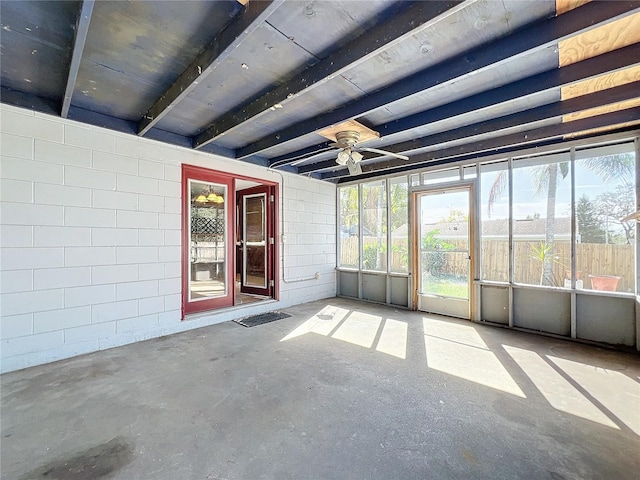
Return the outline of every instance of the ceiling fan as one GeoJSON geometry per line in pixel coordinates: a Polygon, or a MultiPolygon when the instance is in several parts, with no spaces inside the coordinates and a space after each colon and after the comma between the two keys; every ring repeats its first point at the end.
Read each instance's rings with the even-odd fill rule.
{"type": "Polygon", "coordinates": [[[335,161],[340,165],[346,165],[349,171],[350,175],[356,175],[363,174],[360,163],[364,156],[359,151],[375,153],[386,156],[390,156],[404,160],[409,160],[407,156],[379,149],[367,147],[359,147],[358,142],[360,138],[360,132],[353,130],[340,131],[335,133],[336,142],[329,145],[340,149],[335,161]]]}
{"type": "Polygon", "coordinates": [[[359,142],[366,142],[380,137],[379,133],[360,123],[352,119],[338,124],[332,125],[316,132],[321,136],[331,141],[327,146],[310,154],[306,153],[292,158],[285,158],[276,162],[272,166],[287,163],[294,166],[306,162],[312,157],[322,154],[335,148],[339,149],[336,159],[337,164],[347,166],[351,175],[357,175],[362,173],[360,162],[363,160],[363,155],[359,152],[364,151],[374,153],[385,156],[390,156],[404,160],[409,160],[407,156],[375,148],[358,146],[359,142]]]}

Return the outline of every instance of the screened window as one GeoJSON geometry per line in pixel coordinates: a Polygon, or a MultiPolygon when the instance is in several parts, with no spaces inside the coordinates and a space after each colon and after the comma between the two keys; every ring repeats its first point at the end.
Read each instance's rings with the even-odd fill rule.
{"type": "Polygon", "coordinates": [[[568,153],[513,160],[513,216],[514,282],[524,284],[563,287],[566,276],[570,269],[571,257],[571,198],[570,157],[568,153]]]}
{"type": "Polygon", "coordinates": [[[360,259],[359,248],[359,202],[358,185],[339,188],[339,244],[340,250],[339,267],[359,268],[360,259]]]}
{"type": "Polygon", "coordinates": [[[480,236],[481,246],[481,268],[483,280],[505,282],[509,282],[509,202],[508,179],[508,163],[503,161],[498,163],[486,164],[481,166],[481,228],[480,236]]]}
{"type": "Polygon", "coordinates": [[[387,271],[387,206],[386,183],[385,179],[362,184],[362,237],[363,241],[362,258],[362,266],[364,270],[387,271]]]}
{"type": "Polygon", "coordinates": [[[470,179],[476,178],[477,174],[475,165],[470,165],[472,166],[467,166],[463,168],[463,179],[467,180],[470,179]]]}
{"type": "Polygon", "coordinates": [[[408,188],[407,177],[392,178],[389,182],[390,196],[390,221],[392,250],[391,255],[391,266],[390,271],[396,273],[408,273],[409,239],[408,206],[408,188]]]}
{"type": "Polygon", "coordinates": [[[635,238],[635,220],[623,220],[636,210],[635,187],[635,157],[632,144],[587,149],[576,152],[575,170],[576,228],[576,287],[605,291],[634,292],[635,238]]]}
{"type": "Polygon", "coordinates": [[[441,183],[459,181],[460,179],[460,173],[459,168],[452,168],[454,169],[441,170],[437,171],[427,172],[422,175],[422,185],[429,185],[441,183]]]}

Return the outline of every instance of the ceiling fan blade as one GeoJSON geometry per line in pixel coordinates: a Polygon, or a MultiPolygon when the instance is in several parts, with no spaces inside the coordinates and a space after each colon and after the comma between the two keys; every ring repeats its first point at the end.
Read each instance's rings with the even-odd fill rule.
{"type": "Polygon", "coordinates": [[[346,164],[348,168],[350,175],[358,175],[362,174],[362,171],[360,163],[355,161],[352,157],[350,157],[346,164]]]}
{"type": "Polygon", "coordinates": [[[312,158],[326,152],[320,152],[318,153],[313,153],[302,157],[296,160],[289,163],[290,165],[295,166],[305,162],[312,158]]]}
{"type": "Polygon", "coordinates": [[[376,153],[387,156],[391,156],[400,159],[405,160],[409,160],[409,157],[404,155],[399,154],[387,151],[374,148],[364,147],[359,147],[359,150],[365,151],[373,153],[376,153]]]}
{"type": "Polygon", "coordinates": [[[324,147],[314,152],[310,152],[290,157],[286,157],[271,164],[270,168],[274,168],[284,164],[289,164],[294,166],[304,162],[314,157],[322,154],[334,149],[330,147],[324,147]]]}

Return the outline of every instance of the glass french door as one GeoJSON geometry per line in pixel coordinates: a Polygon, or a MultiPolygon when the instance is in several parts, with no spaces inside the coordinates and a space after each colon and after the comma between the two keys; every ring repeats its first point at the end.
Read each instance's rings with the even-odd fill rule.
{"type": "Polygon", "coordinates": [[[231,270],[233,263],[232,237],[233,199],[233,186],[231,177],[196,167],[183,166],[183,315],[233,305],[234,285],[231,270]]]}
{"type": "Polygon", "coordinates": [[[471,188],[467,186],[418,192],[414,194],[415,220],[417,226],[414,230],[416,237],[417,306],[422,311],[468,319],[470,315],[471,253],[472,212],[471,205],[471,188]]]}
{"type": "Polygon", "coordinates": [[[272,252],[274,247],[273,220],[273,209],[271,205],[273,198],[273,187],[266,185],[238,191],[239,219],[238,232],[239,238],[237,243],[239,247],[240,277],[240,292],[268,296],[273,296],[272,252]]]}

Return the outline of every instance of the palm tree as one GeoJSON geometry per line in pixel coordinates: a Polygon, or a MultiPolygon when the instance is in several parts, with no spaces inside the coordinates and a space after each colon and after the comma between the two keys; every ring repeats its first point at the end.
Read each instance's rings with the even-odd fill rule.
{"type": "Polygon", "coordinates": [[[567,162],[548,164],[537,168],[534,172],[534,182],[536,195],[540,197],[546,189],[547,195],[547,206],[545,232],[545,242],[549,250],[546,255],[543,264],[541,285],[552,286],[553,282],[552,270],[554,254],[554,237],[555,215],[556,197],[558,177],[560,175],[562,179],[566,178],[569,172],[569,166],[567,162]]]}
{"type": "MultiPolygon", "coordinates": [[[[547,204],[545,232],[545,244],[546,254],[544,258],[541,279],[541,285],[552,286],[553,282],[552,270],[554,257],[553,250],[557,182],[566,178],[569,172],[569,162],[563,162],[559,163],[551,163],[537,167],[532,170],[532,174],[536,195],[541,195],[546,192],[547,198],[547,204]]],[[[617,154],[613,155],[597,157],[581,160],[582,164],[594,172],[606,182],[616,178],[622,178],[628,181],[634,179],[635,161],[633,154],[617,154]]],[[[490,214],[494,204],[506,187],[508,178],[506,170],[501,170],[496,178],[489,193],[488,208],[490,214]]]]}

